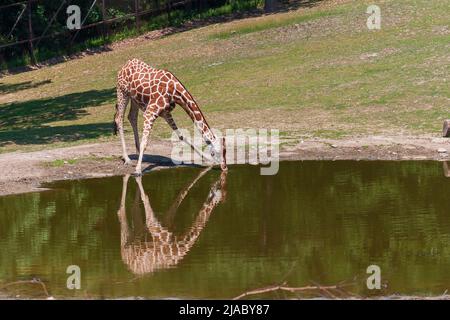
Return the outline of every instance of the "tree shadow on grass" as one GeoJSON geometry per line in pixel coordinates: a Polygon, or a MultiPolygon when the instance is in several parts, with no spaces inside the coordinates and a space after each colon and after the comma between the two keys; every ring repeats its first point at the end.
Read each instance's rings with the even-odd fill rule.
{"type": "Polygon", "coordinates": [[[27,81],[19,83],[10,84],[0,83],[0,93],[2,94],[6,94],[15,92],[28,89],[34,88],[53,82],[49,79],[37,82],[27,81]]]}
{"type": "Polygon", "coordinates": [[[40,144],[48,144],[58,142],[71,142],[83,139],[93,139],[112,134],[112,127],[111,123],[97,123],[93,124],[76,125],[66,126],[61,126],[51,127],[47,126],[32,128],[25,130],[18,129],[5,131],[0,131],[0,147],[3,147],[9,144],[23,145],[40,144]]]}
{"type": "Polygon", "coordinates": [[[74,120],[88,114],[84,108],[100,105],[108,101],[111,101],[116,97],[114,96],[115,88],[100,90],[92,90],[84,92],[74,93],[52,98],[34,100],[30,100],[22,102],[16,102],[0,105],[0,130],[5,128],[18,129],[24,129],[38,127],[55,121],[74,120]]]}
{"type": "Polygon", "coordinates": [[[75,141],[81,139],[95,138],[107,135],[112,132],[113,109],[111,112],[111,122],[105,123],[62,126],[51,126],[52,122],[78,119],[88,114],[85,108],[98,106],[115,99],[115,88],[100,90],[91,90],[84,92],[74,93],[52,98],[25,101],[0,105],[0,147],[12,143],[21,145],[30,144],[46,144],[61,141],[75,141]]]}

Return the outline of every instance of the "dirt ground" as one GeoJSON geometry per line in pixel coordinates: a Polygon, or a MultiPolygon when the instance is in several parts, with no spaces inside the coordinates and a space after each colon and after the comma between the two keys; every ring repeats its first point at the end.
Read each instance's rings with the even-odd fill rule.
{"type": "MultiPolygon", "coordinates": [[[[119,141],[115,142],[92,144],[33,152],[25,153],[17,152],[0,155],[0,195],[5,195],[44,190],[39,186],[43,183],[59,180],[92,178],[126,174],[134,172],[134,166],[125,166],[120,158],[121,150],[119,141]]],[[[299,143],[282,145],[280,152],[280,160],[427,160],[450,161],[450,139],[437,137],[372,136],[368,137],[335,140],[317,139],[306,140],[299,143]]],[[[144,160],[143,168],[147,168],[146,172],[172,166],[169,156],[171,152],[172,145],[170,141],[152,141],[144,160]]],[[[132,157],[134,165],[137,157],[132,157]]],[[[130,140],[128,147],[132,145],[130,140]]]]}

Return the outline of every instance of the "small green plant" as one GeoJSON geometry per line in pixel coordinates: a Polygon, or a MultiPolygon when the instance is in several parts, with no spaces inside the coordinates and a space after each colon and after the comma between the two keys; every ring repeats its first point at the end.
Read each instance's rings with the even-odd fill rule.
{"type": "Polygon", "coordinates": [[[50,163],[50,166],[55,167],[61,167],[68,164],[72,165],[77,163],[78,160],[76,159],[70,159],[66,160],[62,159],[58,159],[53,161],[50,163]]]}

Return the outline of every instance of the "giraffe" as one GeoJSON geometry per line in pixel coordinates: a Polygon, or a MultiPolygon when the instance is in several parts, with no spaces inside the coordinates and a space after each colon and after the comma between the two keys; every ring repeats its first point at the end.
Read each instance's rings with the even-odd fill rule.
{"type": "Polygon", "coordinates": [[[225,155],[226,151],[224,138],[218,139],[212,131],[207,122],[197,103],[181,82],[169,71],[156,69],[137,59],[132,59],[127,62],[117,74],[117,97],[116,112],[114,118],[114,134],[119,133],[122,146],[124,164],[131,164],[126,147],[123,128],[123,120],[127,104],[131,99],[131,105],[128,117],[133,129],[136,150],[139,156],[135,171],[136,175],[142,175],[142,161],[144,152],[147,146],[148,137],[155,120],[160,116],[165,119],[168,124],[177,135],[179,139],[190,145],[192,149],[201,155],[203,153],[184,137],[178,128],[171,114],[176,104],[180,105],[188,114],[208,146],[211,157],[208,159],[219,163],[223,171],[227,170],[225,155]],[[137,122],[140,108],[144,114],[144,125],[142,139],[140,143],[137,122]]]}
{"type": "MultiPolygon", "coordinates": [[[[138,188],[136,195],[140,194],[140,198],[144,205],[145,217],[145,227],[139,225],[139,221],[141,220],[139,208],[134,208],[133,213],[138,213],[133,220],[134,228],[130,230],[127,220],[125,201],[128,182],[130,175],[125,175],[123,179],[123,187],[120,207],[117,214],[119,219],[121,230],[121,253],[122,259],[132,273],[139,276],[155,272],[155,271],[176,266],[190,250],[197,240],[200,234],[208,221],[210,216],[214,209],[220,202],[224,202],[226,197],[226,181],[227,171],[222,171],[220,178],[213,184],[205,201],[190,229],[183,236],[179,237],[174,236],[169,230],[163,227],[157,219],[151,206],[149,198],[145,193],[142,184],[142,180],[141,176],[136,177],[136,181],[138,188]],[[135,229],[145,229],[144,233],[135,229]]],[[[198,177],[181,192],[172,207],[178,207],[181,203],[192,187],[210,168],[205,168],[198,177]]]]}

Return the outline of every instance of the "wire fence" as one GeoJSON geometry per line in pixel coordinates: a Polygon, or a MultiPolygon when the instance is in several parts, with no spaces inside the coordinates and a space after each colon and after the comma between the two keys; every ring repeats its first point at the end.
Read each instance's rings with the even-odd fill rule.
{"type": "MultiPolygon", "coordinates": [[[[42,11],[44,2],[50,2],[47,0],[26,0],[0,6],[0,14],[7,9],[9,20],[13,21],[9,13],[12,13],[14,20],[9,31],[5,32],[5,27],[0,33],[0,69],[4,68],[6,60],[26,56],[31,60],[26,63],[34,64],[63,52],[68,53],[80,50],[79,44],[88,40],[100,43],[109,36],[125,29],[137,31],[141,30],[144,21],[147,28],[149,21],[154,20],[156,26],[163,18],[170,24],[171,16],[175,13],[175,19],[182,13],[193,12],[226,4],[227,0],[131,0],[127,1],[111,0],[84,0],[81,12],[81,24],[79,28],[72,30],[68,28],[66,22],[68,17],[67,8],[71,5],[78,5],[81,1],[67,0],[53,1],[52,11],[46,8],[45,15],[46,23],[42,23],[42,17],[37,24],[36,12],[42,11]],[[17,29],[20,24],[21,32],[17,29]]],[[[245,2],[257,1],[241,0],[245,2]]]]}

